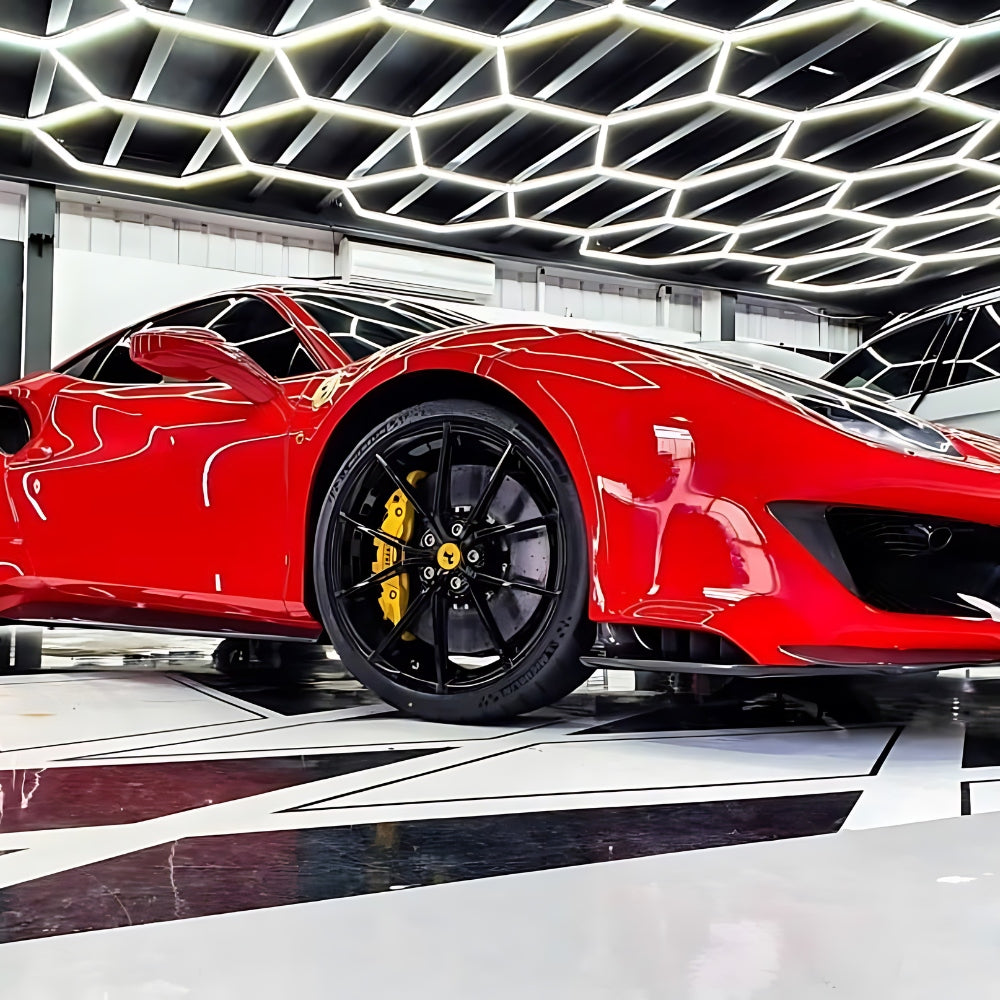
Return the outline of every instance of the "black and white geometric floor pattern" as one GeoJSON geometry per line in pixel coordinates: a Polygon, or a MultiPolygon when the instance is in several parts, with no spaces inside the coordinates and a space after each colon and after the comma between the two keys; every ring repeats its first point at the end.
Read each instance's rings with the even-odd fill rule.
{"type": "Polygon", "coordinates": [[[948,715],[957,700],[941,678],[930,703],[887,702],[871,721],[844,724],[800,711],[681,705],[664,698],[582,696],[503,726],[450,726],[409,719],[362,695],[346,708],[276,712],[250,683],[243,699],[215,675],[133,671],[70,672],[0,677],[0,943],[19,941],[621,861],[914,823],[1000,809],[1000,730],[989,710],[962,721],[948,715]]]}

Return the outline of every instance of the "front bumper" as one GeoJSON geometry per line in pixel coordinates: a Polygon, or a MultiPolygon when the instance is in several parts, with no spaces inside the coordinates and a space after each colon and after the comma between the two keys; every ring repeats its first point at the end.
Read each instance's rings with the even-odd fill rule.
{"type": "Polygon", "coordinates": [[[752,678],[870,675],[894,676],[975,667],[1000,666],[1000,652],[991,646],[983,649],[923,648],[872,648],[857,646],[806,645],[782,647],[780,651],[786,662],[755,662],[741,649],[725,638],[696,630],[603,624],[598,626],[596,643],[583,662],[594,669],[621,669],[662,673],[683,673],[752,678]]]}
{"type": "MultiPolygon", "coordinates": [[[[1000,601],[1000,466],[982,461],[945,461],[894,453],[830,433],[822,438],[824,463],[802,459],[794,466],[786,455],[762,469],[707,458],[716,448],[669,455],[672,472],[668,490],[639,499],[634,488],[625,502],[621,491],[606,497],[604,527],[609,563],[600,576],[603,600],[591,608],[594,621],[696,630],[726,639],[745,652],[745,667],[766,664],[799,669],[861,669],[863,650],[882,651],[864,669],[894,673],[1000,661],[1000,623],[990,609],[1000,601]],[[889,575],[872,574],[862,579],[828,524],[824,513],[829,508],[897,512],[911,511],[931,528],[926,561],[899,552],[889,575]],[[847,650],[835,663],[814,663],[792,653],[803,648],[847,650]],[[958,549],[935,550],[950,533],[958,540],[960,521],[979,527],[958,549]],[[911,651],[946,651],[930,665],[904,662],[911,651]],[[627,576],[614,554],[627,553],[627,576]],[[956,551],[962,558],[947,566],[946,553],[956,551]],[[987,603],[967,602],[961,593],[987,603]],[[934,533],[939,522],[949,531],[934,533]]],[[[819,446],[799,454],[819,453],[819,446]]]]}

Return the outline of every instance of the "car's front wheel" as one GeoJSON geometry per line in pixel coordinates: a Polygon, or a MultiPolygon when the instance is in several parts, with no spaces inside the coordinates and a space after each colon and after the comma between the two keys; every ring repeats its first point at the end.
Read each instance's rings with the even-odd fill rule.
{"type": "Polygon", "coordinates": [[[593,640],[585,609],[589,577],[584,522],[572,479],[560,455],[544,435],[499,408],[463,399],[423,403],[404,410],[375,427],[354,449],[330,485],[319,519],[314,550],[314,579],[321,618],[346,667],[377,694],[399,709],[429,719],[454,722],[495,721],[539,708],[569,693],[590,675],[579,659],[593,640]]]}

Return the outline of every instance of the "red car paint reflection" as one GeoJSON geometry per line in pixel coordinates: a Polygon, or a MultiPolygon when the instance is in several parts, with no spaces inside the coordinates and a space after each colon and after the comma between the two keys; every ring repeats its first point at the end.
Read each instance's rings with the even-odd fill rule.
{"type": "Polygon", "coordinates": [[[696,628],[727,638],[760,664],[796,664],[786,647],[947,650],[956,656],[1000,650],[1000,624],[981,615],[922,615],[876,610],[847,589],[771,512],[777,502],[832,504],[911,511],[987,524],[1000,524],[1000,445],[988,438],[952,435],[954,455],[888,449],[842,432],[783,394],[695,353],[643,345],[607,335],[529,326],[470,327],[422,336],[355,362],[284,289],[267,287],[240,292],[268,303],[309,350],[321,371],[278,379],[278,395],[261,402],[224,383],[113,384],[87,380],[66,371],[35,375],[0,390],[25,410],[31,424],[28,443],[2,459],[7,502],[0,517],[0,612],[9,620],[88,622],[212,633],[318,638],[322,631],[311,609],[309,576],[315,499],[334,463],[369,426],[409,403],[489,386],[521,402],[543,426],[565,459],[580,495],[591,545],[590,618],[602,622],[696,628]]]}

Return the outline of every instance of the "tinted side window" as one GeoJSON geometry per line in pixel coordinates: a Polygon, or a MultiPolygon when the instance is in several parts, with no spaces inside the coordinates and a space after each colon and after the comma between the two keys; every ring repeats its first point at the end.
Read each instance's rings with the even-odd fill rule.
{"type": "Polygon", "coordinates": [[[161,376],[136,364],[130,357],[128,343],[128,333],[116,343],[99,364],[91,377],[94,381],[117,384],[156,384],[162,381],[161,376]]]}
{"type": "Polygon", "coordinates": [[[159,326],[175,326],[206,327],[227,303],[217,301],[182,307],[159,315],[128,330],[100,359],[96,359],[92,369],[79,376],[101,382],[116,384],[157,384],[162,381],[162,377],[136,364],[130,357],[128,343],[129,336],[133,332],[159,326]]]}
{"type": "Polygon", "coordinates": [[[208,328],[219,314],[229,306],[229,300],[215,301],[201,303],[191,306],[185,306],[157,316],[142,325],[139,329],[161,326],[190,327],[208,328]]]}
{"type": "Polygon", "coordinates": [[[997,349],[1000,344],[1000,315],[993,304],[975,309],[963,323],[960,335],[956,341],[954,350],[949,349],[949,359],[947,386],[954,387],[1000,376],[999,359],[997,349]]]}
{"type": "Polygon", "coordinates": [[[412,306],[404,310],[397,305],[385,304],[359,298],[343,297],[340,301],[341,307],[364,320],[411,332],[430,332],[444,328],[448,325],[426,317],[421,310],[412,306]]]}
{"type": "Polygon", "coordinates": [[[302,305],[352,360],[358,360],[368,356],[383,348],[396,345],[424,331],[419,329],[407,328],[400,325],[360,318],[357,314],[349,311],[350,305],[346,303],[331,306],[312,300],[298,300],[302,305]]]}
{"type": "Polygon", "coordinates": [[[863,387],[887,370],[887,365],[883,359],[875,355],[871,349],[867,348],[842,362],[827,374],[827,379],[836,384],[849,388],[863,387]]]}
{"type": "MultiPolygon", "coordinates": [[[[940,351],[953,324],[954,314],[937,317],[913,324],[876,339],[862,351],[838,365],[826,376],[829,381],[850,388],[858,388],[869,385],[894,397],[902,397],[921,390],[931,370],[933,361],[940,351]]],[[[941,376],[935,372],[935,382],[941,376]]]]}
{"type": "Polygon", "coordinates": [[[297,295],[296,300],[352,360],[359,360],[387,347],[395,346],[418,335],[470,324],[472,320],[460,314],[405,301],[374,301],[358,295],[339,294],[333,295],[319,291],[314,293],[297,295]]]}
{"type": "Polygon", "coordinates": [[[269,305],[257,298],[245,298],[234,301],[209,324],[210,328],[238,347],[274,378],[284,378],[312,373],[319,370],[316,363],[306,351],[294,329],[269,305]]]}
{"type": "Polygon", "coordinates": [[[885,337],[872,344],[873,349],[889,364],[894,364],[921,361],[928,357],[936,346],[940,346],[940,334],[951,325],[952,317],[944,315],[910,325],[885,337]]]}
{"type": "Polygon", "coordinates": [[[110,338],[106,338],[94,347],[55,369],[55,370],[80,379],[86,379],[90,377],[89,373],[93,371],[118,341],[117,335],[110,338]]]}
{"type": "Polygon", "coordinates": [[[352,361],[359,361],[369,356],[374,352],[372,346],[351,335],[332,335],[331,339],[336,343],[339,348],[343,350],[352,361]]]}
{"type": "Polygon", "coordinates": [[[876,389],[893,397],[902,397],[917,391],[915,387],[921,384],[927,377],[929,370],[929,363],[895,365],[884,369],[881,374],[868,383],[869,388],[876,389]]]}

